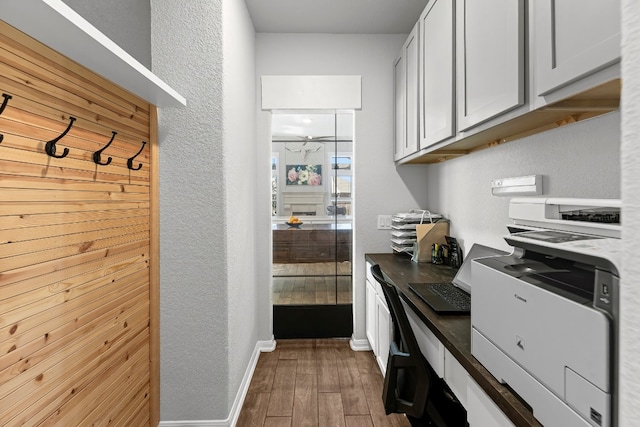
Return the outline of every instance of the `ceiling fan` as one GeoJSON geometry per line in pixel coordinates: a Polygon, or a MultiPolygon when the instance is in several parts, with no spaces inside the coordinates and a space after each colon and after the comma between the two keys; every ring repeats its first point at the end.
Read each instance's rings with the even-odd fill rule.
{"type": "Polygon", "coordinates": [[[297,136],[304,141],[303,144],[304,145],[309,142],[324,142],[328,140],[332,140],[336,138],[336,137],[332,135],[326,136],[313,136],[310,135],[306,136],[297,136]]]}

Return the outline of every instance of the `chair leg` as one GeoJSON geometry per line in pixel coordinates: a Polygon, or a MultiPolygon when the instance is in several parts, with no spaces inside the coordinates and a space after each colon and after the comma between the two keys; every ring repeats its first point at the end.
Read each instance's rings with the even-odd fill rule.
{"type": "Polygon", "coordinates": [[[450,427],[442,418],[438,412],[438,410],[434,407],[433,403],[429,401],[422,417],[418,418],[407,416],[408,419],[413,427],[450,427]]]}
{"type": "Polygon", "coordinates": [[[432,420],[424,416],[420,418],[410,417],[412,416],[406,416],[409,421],[412,427],[440,427],[436,424],[434,424],[432,420]]]}
{"type": "Polygon", "coordinates": [[[389,354],[383,386],[382,398],[386,414],[388,415],[397,411],[396,402],[397,374],[393,355],[389,354]]]}

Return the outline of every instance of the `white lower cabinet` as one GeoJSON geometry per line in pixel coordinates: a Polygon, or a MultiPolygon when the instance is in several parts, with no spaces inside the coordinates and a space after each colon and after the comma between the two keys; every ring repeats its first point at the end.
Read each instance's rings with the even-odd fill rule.
{"type": "Polygon", "coordinates": [[[467,420],[470,427],[513,427],[514,425],[490,398],[470,376],[467,380],[467,420]]]}
{"type": "Polygon", "coordinates": [[[448,351],[442,343],[408,306],[405,305],[405,310],[410,323],[419,346],[423,354],[434,370],[439,377],[444,379],[447,384],[456,397],[464,407],[466,407],[467,383],[468,373],[452,354],[448,351]]]}
{"type": "Polygon", "coordinates": [[[440,341],[419,317],[403,302],[403,305],[406,313],[421,351],[436,373],[440,378],[444,378],[445,356],[445,350],[444,346],[440,341]]]}
{"type": "MultiPolygon", "coordinates": [[[[510,427],[515,426],[492,400],[469,375],[465,369],[410,307],[403,302],[404,308],[421,351],[438,376],[443,379],[467,412],[467,419],[470,427],[510,427]]],[[[380,286],[370,273],[371,264],[366,261],[366,299],[365,303],[366,335],[383,375],[385,375],[393,326],[388,307],[380,286]]]]}
{"type": "Polygon", "coordinates": [[[466,370],[450,352],[445,347],[444,352],[444,379],[447,384],[456,397],[465,408],[467,408],[467,392],[468,374],[466,370]]]}
{"type": "Polygon", "coordinates": [[[376,359],[383,375],[385,375],[389,353],[392,329],[392,323],[390,313],[383,295],[377,295],[377,335],[378,351],[376,355],[376,359]]]}
{"type": "Polygon", "coordinates": [[[390,313],[380,286],[375,280],[370,272],[371,263],[366,262],[366,298],[365,305],[366,327],[366,335],[377,362],[383,375],[385,375],[389,352],[392,330],[392,322],[390,313]]]}
{"type": "Polygon", "coordinates": [[[423,354],[439,377],[443,378],[449,388],[467,411],[467,419],[471,427],[506,427],[514,425],[507,417],[469,375],[466,370],[441,342],[406,304],[405,311],[423,354]]]}
{"type": "Polygon", "coordinates": [[[366,283],[366,299],[365,303],[366,319],[366,336],[369,342],[369,344],[375,354],[377,354],[377,324],[376,320],[377,316],[376,305],[376,290],[372,283],[367,278],[366,283]]]}

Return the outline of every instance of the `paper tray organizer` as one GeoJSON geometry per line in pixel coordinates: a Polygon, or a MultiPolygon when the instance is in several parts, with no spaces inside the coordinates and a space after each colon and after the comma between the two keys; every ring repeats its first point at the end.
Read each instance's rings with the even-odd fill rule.
{"type": "Polygon", "coordinates": [[[403,212],[392,215],[391,232],[391,247],[395,253],[406,253],[415,255],[414,246],[417,242],[418,258],[419,261],[431,261],[431,245],[434,243],[445,243],[444,236],[448,234],[449,230],[449,222],[440,214],[433,213],[427,210],[416,209],[412,209],[408,212],[403,212]],[[420,241],[418,241],[418,234],[420,234],[420,241]]]}

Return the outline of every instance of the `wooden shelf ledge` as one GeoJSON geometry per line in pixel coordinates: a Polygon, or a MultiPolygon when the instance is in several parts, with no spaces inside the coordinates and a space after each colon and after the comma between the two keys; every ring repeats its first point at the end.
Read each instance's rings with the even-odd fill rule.
{"type": "Polygon", "coordinates": [[[460,138],[440,148],[432,149],[427,148],[399,162],[399,164],[422,164],[437,163],[449,160],[480,150],[570,124],[591,118],[617,110],[619,106],[621,89],[621,79],[616,79],[571,97],[523,114],[494,126],[460,138]]]}
{"type": "Polygon", "coordinates": [[[186,99],[78,14],[60,0],[3,0],[0,4],[0,19],[51,48],[158,107],[175,107],[186,106],[186,99]]]}

